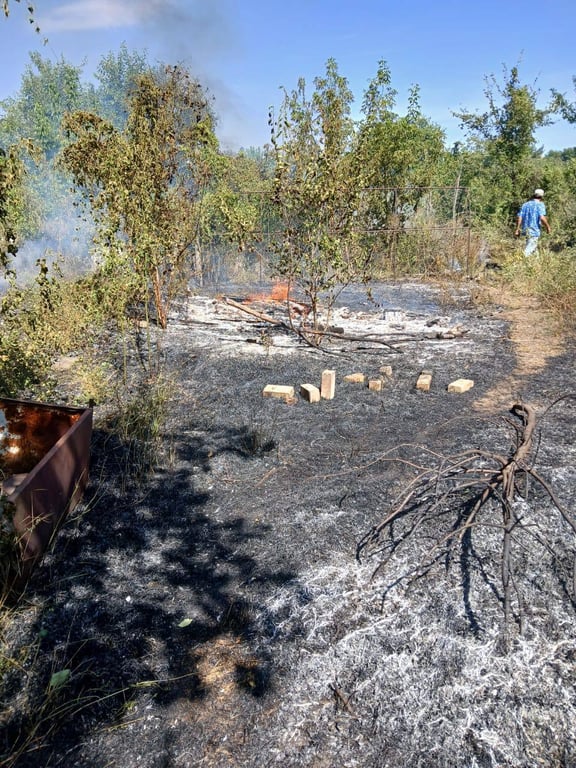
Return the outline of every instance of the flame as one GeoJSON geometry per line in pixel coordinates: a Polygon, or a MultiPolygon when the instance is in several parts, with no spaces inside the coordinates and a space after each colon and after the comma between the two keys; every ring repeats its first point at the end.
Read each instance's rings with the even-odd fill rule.
{"type": "Polygon", "coordinates": [[[289,294],[289,285],[290,284],[278,281],[272,287],[270,293],[266,294],[250,294],[245,300],[246,303],[257,302],[255,301],[274,302],[283,302],[287,301],[289,294]]]}

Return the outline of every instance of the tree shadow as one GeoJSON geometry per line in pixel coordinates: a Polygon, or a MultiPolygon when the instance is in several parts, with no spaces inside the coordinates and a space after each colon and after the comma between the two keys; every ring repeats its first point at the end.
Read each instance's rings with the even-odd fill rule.
{"type": "Polygon", "coordinates": [[[105,432],[94,430],[90,481],[83,502],[58,536],[55,547],[33,574],[24,599],[37,609],[22,641],[34,648],[26,681],[10,673],[3,689],[14,701],[25,698],[27,707],[14,706],[3,720],[2,759],[22,753],[16,762],[5,765],[36,766],[77,749],[86,738],[104,728],[121,726],[128,714],[151,701],[165,709],[180,700],[201,701],[210,695],[210,679],[202,670],[201,647],[206,654],[211,645],[228,643],[236,649],[233,661],[233,695],[263,698],[273,687],[272,660],[257,646],[257,624],[265,591],[294,578],[295,574],[275,565],[268,551],[265,564],[254,555],[270,531],[266,525],[255,525],[238,510],[222,512],[214,499],[217,489],[202,488],[193,470],[208,474],[217,455],[233,451],[248,462],[260,453],[246,450],[247,429],[222,429],[209,436],[193,438],[183,429],[173,436],[174,469],[158,470],[147,480],[125,477],[121,444],[105,432]],[[54,686],[54,673],[64,672],[64,682],[54,686]]]}

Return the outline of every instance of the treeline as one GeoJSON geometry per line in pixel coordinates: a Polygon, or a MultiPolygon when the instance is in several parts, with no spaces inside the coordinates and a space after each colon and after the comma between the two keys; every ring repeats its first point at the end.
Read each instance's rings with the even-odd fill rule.
{"type": "MultiPolygon", "coordinates": [[[[187,248],[196,250],[197,267],[202,239],[218,235],[248,247],[252,233],[278,226],[277,213],[269,220],[274,203],[295,204],[286,197],[288,180],[297,198],[311,197],[305,207],[309,217],[332,220],[330,226],[346,229],[346,213],[370,213],[365,220],[372,228],[389,226],[420,203],[415,190],[428,187],[468,189],[467,205],[477,226],[507,233],[516,211],[536,186],[544,187],[555,224],[554,247],[571,246],[576,228],[574,194],[575,148],[543,155],[535,141],[536,129],[556,119],[576,120],[575,109],[565,98],[555,92],[544,107],[538,105],[538,91],[521,82],[517,67],[504,72],[501,84],[493,77],[486,80],[486,110],[482,113],[458,113],[468,141],[447,147],[444,132],[421,113],[418,86],[411,89],[405,114],[398,113],[390,69],[381,61],[363,96],[359,119],[352,119],[353,96],[334,59],[327,62],[325,73],[315,79],[311,87],[301,79],[294,90],[285,90],[280,113],[270,115],[271,142],[266,147],[248,148],[234,154],[220,151],[215,132],[217,106],[191,74],[177,67],[150,66],[145,55],[123,48],[102,58],[91,83],[83,79],[83,71],[62,59],[54,63],[33,52],[18,94],[1,102],[0,125],[0,251],[2,258],[39,232],[43,222],[69,206],[71,179],[81,195],[73,201],[91,204],[90,216],[101,221],[104,198],[94,199],[94,185],[102,192],[102,166],[96,170],[94,153],[118,151],[113,142],[122,137],[132,147],[124,159],[135,173],[152,161],[144,147],[172,142],[155,161],[172,169],[162,183],[183,182],[187,207],[202,198],[202,212],[187,210],[188,221],[194,220],[195,237],[184,236],[187,248]],[[360,189],[413,190],[407,199],[378,194],[358,199],[360,189]],[[151,88],[159,88],[155,118],[135,114],[147,108],[142,99],[151,98],[151,88]],[[331,200],[335,211],[326,210],[326,201],[331,200]],[[323,199],[324,210],[315,207],[323,199]]],[[[127,173],[120,179],[120,168],[113,186],[126,185],[129,198],[140,195],[127,173]]]]}

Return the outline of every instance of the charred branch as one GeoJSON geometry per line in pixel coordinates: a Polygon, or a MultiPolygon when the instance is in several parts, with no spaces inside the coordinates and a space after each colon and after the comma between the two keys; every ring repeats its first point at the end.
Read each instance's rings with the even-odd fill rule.
{"type": "MultiPolygon", "coordinates": [[[[468,601],[467,586],[469,564],[475,557],[475,542],[489,535],[501,543],[492,549],[491,574],[499,574],[499,583],[487,575],[487,564],[482,564],[483,577],[502,607],[505,644],[507,648],[513,620],[521,627],[523,610],[521,557],[525,538],[535,537],[544,549],[554,553],[555,548],[548,531],[546,516],[539,509],[535,515],[526,513],[528,478],[540,489],[550,508],[562,517],[567,534],[566,543],[573,564],[576,556],[576,520],[563,504],[552,486],[534,467],[538,423],[535,409],[528,404],[516,403],[510,411],[515,418],[505,420],[512,430],[513,446],[507,455],[472,449],[446,457],[422,448],[430,460],[429,464],[397,458],[416,471],[416,475],[404,488],[382,521],[364,535],[357,547],[357,558],[375,557],[379,561],[372,576],[382,575],[407,547],[416,547],[418,556],[410,558],[410,565],[390,572],[385,594],[402,583],[407,589],[437,571],[437,566],[442,563],[447,570],[455,561],[461,565],[464,604],[468,601]]],[[[572,565],[569,598],[576,602],[576,574],[572,565]]],[[[468,606],[470,625],[477,623],[468,606]]]]}

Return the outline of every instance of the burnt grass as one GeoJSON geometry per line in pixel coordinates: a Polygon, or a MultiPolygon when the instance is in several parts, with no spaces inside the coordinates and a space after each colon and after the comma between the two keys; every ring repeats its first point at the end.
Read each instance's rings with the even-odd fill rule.
{"type": "MultiPolygon", "coordinates": [[[[289,351],[257,343],[268,331],[244,318],[231,329],[189,321],[183,309],[164,333],[158,331],[172,395],[158,463],[149,477],[127,475],[125,449],[95,416],[90,485],[84,499],[62,530],[2,630],[0,766],[148,767],[193,766],[422,766],[576,766],[576,647],[574,590],[570,580],[575,546],[570,532],[541,486],[529,481],[519,499],[527,527],[515,538],[514,616],[505,648],[500,575],[501,530],[497,524],[476,530],[452,562],[441,561],[408,589],[401,577],[423,559],[434,532],[416,535],[389,566],[374,575],[379,557],[356,558],[359,540],[384,518],[392,502],[433,452],[441,457],[469,448],[509,454],[516,436],[507,407],[479,408],[478,402],[515,371],[516,362],[507,324],[494,306],[475,307],[464,290],[443,306],[432,288],[419,287],[422,313],[433,322],[440,314],[468,329],[459,339],[414,338],[395,351],[382,345],[332,342],[323,353],[295,343],[289,351]],[[318,384],[324,369],[336,370],[336,398],[311,405],[298,396],[294,405],[261,396],[266,384],[318,384]],[[357,370],[374,376],[384,364],[393,367],[381,393],[342,379],[357,370]],[[474,388],[463,394],[447,393],[447,383],[462,377],[474,379],[474,388]],[[414,385],[422,369],[434,372],[430,392],[418,391],[414,385]]],[[[576,401],[569,398],[551,408],[539,423],[535,466],[574,515],[576,401]]],[[[516,379],[509,397],[534,405],[539,415],[573,388],[573,345],[568,341],[564,353],[549,360],[542,371],[516,379]]],[[[359,308],[381,313],[379,304],[359,308]]]]}

